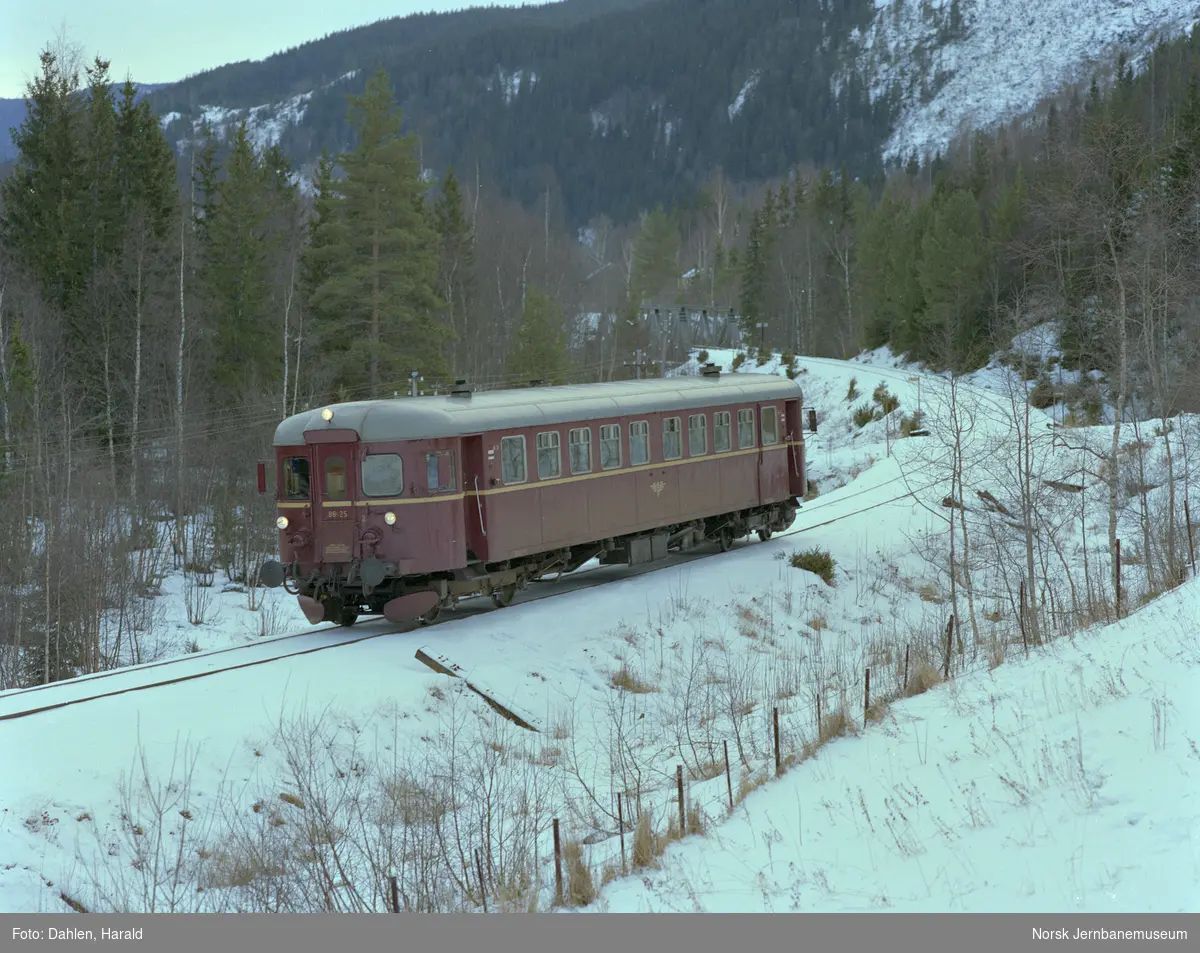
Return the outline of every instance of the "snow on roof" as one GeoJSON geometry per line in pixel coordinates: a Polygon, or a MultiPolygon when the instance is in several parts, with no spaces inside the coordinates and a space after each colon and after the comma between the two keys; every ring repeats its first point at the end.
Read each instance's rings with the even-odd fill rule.
{"type": "Polygon", "coordinates": [[[488,431],[542,424],[556,424],[747,401],[800,398],[802,391],[798,383],[772,375],[747,375],[736,379],[693,377],[508,389],[459,396],[451,395],[352,402],[329,405],[334,414],[330,422],[322,420],[322,407],[288,417],[277,426],[274,446],[294,446],[304,443],[305,432],[334,428],[353,428],[364,441],[401,440],[460,436],[488,431]]]}

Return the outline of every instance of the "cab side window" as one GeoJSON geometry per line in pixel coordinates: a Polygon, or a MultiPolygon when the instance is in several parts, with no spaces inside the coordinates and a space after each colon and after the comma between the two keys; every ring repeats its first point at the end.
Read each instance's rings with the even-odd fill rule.
{"type": "Polygon", "coordinates": [[[363,460],[361,470],[362,495],[369,497],[379,497],[400,496],[403,492],[403,463],[399,454],[369,454],[363,460]]]}

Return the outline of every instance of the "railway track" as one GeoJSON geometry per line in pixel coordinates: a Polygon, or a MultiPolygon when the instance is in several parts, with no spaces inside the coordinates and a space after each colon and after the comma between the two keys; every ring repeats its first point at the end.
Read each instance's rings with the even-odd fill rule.
{"type": "Polygon", "coordinates": [[[301,638],[327,633],[331,630],[327,626],[284,635],[264,638],[251,643],[215,649],[108,670],[79,676],[66,680],[0,692],[0,704],[12,698],[29,696],[39,692],[61,690],[64,685],[92,684],[98,681],[147,671],[184,662],[195,662],[230,653],[238,653],[301,638]]]}
{"type": "MultiPolygon", "coordinates": [[[[1012,412],[1012,407],[1003,393],[996,393],[986,388],[964,382],[960,384],[961,390],[970,392],[982,403],[987,403],[1006,417],[1012,412]]],[[[893,367],[879,367],[869,364],[862,364],[864,375],[868,372],[874,376],[909,384],[913,383],[914,375],[893,367]]],[[[932,374],[921,377],[921,386],[939,388],[946,392],[950,387],[950,381],[940,375],[932,374]]],[[[845,369],[847,362],[826,358],[808,357],[797,358],[802,363],[809,363],[845,369]]]]}
{"type": "MultiPolygon", "coordinates": [[[[414,622],[396,626],[379,619],[361,622],[352,630],[328,627],[280,636],[246,645],[228,647],[85,676],[79,678],[0,693],[0,722],[15,720],[97,700],[172,685],[370,641],[498,611],[482,597],[464,601],[427,627],[414,622]],[[141,682],[138,677],[153,670],[165,670],[160,677],[141,682]],[[52,692],[41,705],[37,703],[40,693],[52,692]],[[383,627],[376,631],[361,631],[378,625],[383,627]],[[213,659],[222,658],[216,665],[205,665],[213,659]],[[196,667],[197,671],[180,670],[196,667]]],[[[539,581],[533,594],[520,593],[512,607],[524,605],[655,572],[661,572],[722,554],[717,550],[704,553],[671,554],[663,563],[636,568],[598,566],[539,581]]],[[[773,541],[817,529],[914,496],[915,489],[823,521],[792,527],[771,537],[773,541]]],[[[802,512],[811,513],[878,490],[874,487],[807,505],[802,512]]]]}

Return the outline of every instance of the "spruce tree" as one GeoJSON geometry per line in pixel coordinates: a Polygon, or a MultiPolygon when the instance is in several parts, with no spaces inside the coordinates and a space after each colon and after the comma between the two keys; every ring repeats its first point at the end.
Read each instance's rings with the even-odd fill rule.
{"type": "Polygon", "coordinates": [[[986,276],[987,256],[978,203],[969,191],[960,189],[949,194],[936,210],[921,243],[920,281],[925,300],[924,317],[918,357],[934,360],[943,367],[965,368],[982,342],[980,309],[986,276]]]}
{"type": "Polygon", "coordinates": [[[678,256],[680,241],[679,229],[675,220],[659,205],[646,215],[636,240],[634,251],[633,272],[631,285],[635,299],[652,298],[666,291],[673,294],[678,276],[678,256]]]}
{"type": "Polygon", "coordinates": [[[770,253],[770,227],[767,220],[768,208],[754,211],[747,243],[745,257],[742,265],[739,301],[740,317],[744,334],[757,343],[759,336],[756,326],[760,321],[766,321],[768,269],[770,253]]]}
{"type": "Polygon", "coordinates": [[[440,191],[434,204],[433,216],[438,237],[438,268],[439,288],[445,304],[445,321],[455,334],[458,353],[453,363],[460,368],[465,367],[469,359],[468,351],[478,340],[471,314],[474,295],[474,236],[472,227],[464,212],[462,195],[453,167],[448,167],[440,191]]]}
{"type": "Polygon", "coordinates": [[[0,221],[0,241],[14,261],[27,268],[37,282],[45,300],[65,312],[78,303],[83,293],[84,235],[81,183],[84,173],[77,100],[72,97],[79,77],[65,73],[52,51],[41,53],[42,73],[30,82],[26,93],[27,113],[21,126],[14,131],[13,143],[17,152],[16,168],[0,182],[3,212],[0,221]]]}
{"type": "Polygon", "coordinates": [[[566,384],[570,366],[568,336],[563,312],[555,300],[538,288],[530,286],[525,297],[525,304],[514,338],[514,346],[507,363],[508,377],[520,380],[541,380],[548,384],[566,384]]]}
{"type": "Polygon", "coordinates": [[[129,341],[124,333],[124,300],[120,276],[120,248],[123,238],[125,210],[119,180],[116,106],[111,92],[108,63],[98,58],[88,70],[87,102],[81,117],[81,175],[80,185],[83,240],[81,269],[86,276],[86,303],[67,312],[69,335],[70,346],[67,352],[72,379],[79,384],[85,410],[91,420],[103,420],[102,428],[115,480],[117,444],[122,441],[124,412],[119,383],[126,368],[129,341]]]}
{"type": "Polygon", "coordinates": [[[94,274],[105,269],[118,251],[120,240],[120,219],[122,211],[118,197],[117,115],[108,73],[109,63],[97,58],[87,72],[89,81],[86,112],[84,113],[82,151],[85,224],[91,269],[94,274]]]}
{"type": "Polygon", "coordinates": [[[316,368],[310,372],[309,377],[321,392],[333,394],[336,368],[343,366],[350,341],[340,331],[335,312],[322,308],[317,296],[320,289],[331,277],[335,260],[346,242],[335,180],[335,158],[323,151],[314,174],[312,207],[306,226],[305,244],[300,259],[300,295],[306,318],[306,335],[316,368]]]}
{"type": "Polygon", "coordinates": [[[250,396],[261,394],[276,381],[280,363],[273,320],[270,274],[271,256],[279,237],[267,227],[270,213],[270,176],[249,140],[245,120],[236,130],[213,201],[206,210],[202,274],[203,296],[208,308],[213,343],[210,372],[211,396],[218,406],[241,406],[250,396]]]}
{"type": "Polygon", "coordinates": [[[336,333],[347,342],[337,367],[333,368],[333,383],[347,391],[371,398],[387,395],[416,369],[430,382],[450,375],[443,349],[451,333],[439,319],[443,302],[438,289],[438,242],[431,216],[424,203],[424,191],[413,136],[400,134],[401,118],[387,76],[380,69],[368,81],[363,95],[351,98],[349,119],[357,140],[356,147],[338,158],[346,177],[337,185],[337,210],[336,241],[323,238],[320,250],[313,257],[313,266],[325,269],[325,278],[312,297],[316,315],[326,324],[323,334],[334,334],[330,321],[338,322],[336,333]]]}

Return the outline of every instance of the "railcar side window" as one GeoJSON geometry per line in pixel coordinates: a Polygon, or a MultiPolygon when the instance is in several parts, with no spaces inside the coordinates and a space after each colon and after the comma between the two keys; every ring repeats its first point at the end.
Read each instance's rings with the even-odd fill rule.
{"type": "Polygon", "coordinates": [[[762,442],[764,446],[774,444],[778,442],[778,416],[775,406],[761,408],[761,415],[762,442]]]}
{"type": "Polygon", "coordinates": [[[648,463],[650,458],[649,452],[648,421],[637,421],[630,424],[630,442],[631,458],[630,462],[632,466],[640,466],[648,463]]]}
{"type": "Polygon", "coordinates": [[[446,492],[456,489],[456,484],[454,462],[454,454],[452,450],[445,450],[426,453],[427,479],[427,486],[430,493],[446,492]]]}
{"type": "Polygon", "coordinates": [[[621,467],[620,425],[602,425],[600,429],[600,461],[602,470],[615,469],[621,467]]]}
{"type": "Polygon", "coordinates": [[[561,475],[560,437],[558,432],[545,432],[537,434],[537,455],[539,479],[543,480],[556,478],[561,475]]]}
{"type": "Polygon", "coordinates": [[[718,453],[727,451],[731,449],[731,414],[727,412],[716,412],[714,416],[714,451],[718,453]]]}
{"type": "Polygon", "coordinates": [[[754,409],[738,410],[738,446],[740,450],[755,447],[754,422],[754,409]]]}
{"type": "Polygon", "coordinates": [[[369,454],[363,460],[361,470],[362,491],[365,496],[372,497],[400,496],[403,492],[403,463],[399,454],[369,454]]]}
{"type": "Polygon", "coordinates": [[[572,474],[589,473],[591,469],[591,432],[589,427],[569,430],[569,454],[572,474]]]}
{"type": "Polygon", "coordinates": [[[310,497],[310,460],[306,457],[294,456],[284,458],[282,468],[284,484],[284,498],[289,501],[308,501],[310,497]]]}
{"type": "Polygon", "coordinates": [[[501,441],[502,476],[504,484],[517,484],[525,482],[527,478],[526,465],[525,439],[524,435],[504,436],[501,441]]]}
{"type": "Polygon", "coordinates": [[[701,414],[689,416],[689,456],[699,456],[707,453],[707,436],[706,415],[701,414]]]}
{"type": "Polygon", "coordinates": [[[340,456],[326,458],[324,469],[324,482],[325,498],[335,500],[345,500],[347,495],[346,468],[345,460],[340,456]]]}
{"type": "Polygon", "coordinates": [[[671,460],[678,459],[682,454],[681,441],[681,419],[677,417],[670,417],[663,420],[663,454],[664,460],[671,460]]]}

